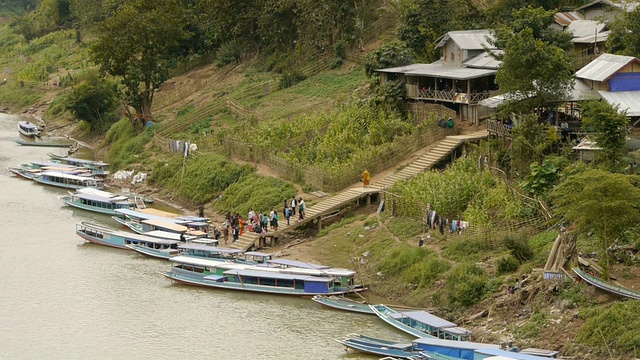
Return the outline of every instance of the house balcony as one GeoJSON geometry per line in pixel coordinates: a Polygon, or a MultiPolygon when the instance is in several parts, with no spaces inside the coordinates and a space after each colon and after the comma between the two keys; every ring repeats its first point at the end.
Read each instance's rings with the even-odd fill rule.
{"type": "Polygon", "coordinates": [[[407,96],[414,99],[421,100],[442,101],[454,103],[469,104],[475,104],[483,100],[496,95],[500,92],[496,90],[488,91],[490,90],[465,92],[457,92],[449,90],[419,89],[414,86],[407,86],[407,96]]]}

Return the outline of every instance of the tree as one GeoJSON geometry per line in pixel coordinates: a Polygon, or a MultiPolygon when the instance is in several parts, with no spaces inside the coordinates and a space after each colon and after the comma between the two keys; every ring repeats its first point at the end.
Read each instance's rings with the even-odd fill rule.
{"type": "Polygon", "coordinates": [[[625,151],[627,128],[629,121],[625,113],[620,113],[617,106],[613,106],[605,101],[586,101],[583,106],[583,127],[590,132],[594,132],[593,139],[601,149],[598,153],[597,159],[612,171],[619,169],[621,166],[620,160],[625,151]]]}
{"type": "Polygon", "coordinates": [[[636,227],[640,219],[640,210],[637,205],[640,201],[640,190],[636,185],[640,182],[640,178],[634,175],[614,174],[603,170],[593,169],[582,173],[570,176],[556,187],[552,193],[554,200],[554,211],[568,220],[577,223],[581,232],[592,232],[598,241],[605,258],[607,269],[609,264],[609,255],[607,251],[612,243],[619,238],[626,230],[636,227]]]}
{"type": "Polygon", "coordinates": [[[524,96],[530,99],[521,103],[520,111],[526,112],[556,101],[567,98],[569,92],[573,87],[574,81],[572,73],[572,67],[567,54],[562,48],[534,37],[534,30],[528,27],[519,32],[506,35],[507,39],[498,38],[499,43],[505,43],[504,54],[497,57],[503,61],[496,75],[496,82],[503,93],[513,96],[524,96]]]}
{"type": "Polygon", "coordinates": [[[176,65],[177,50],[181,40],[186,39],[189,35],[185,28],[184,11],[179,0],[156,1],[152,0],[133,0],[118,7],[114,15],[103,22],[99,37],[90,47],[92,58],[100,67],[103,72],[120,78],[124,87],[124,93],[127,104],[135,109],[137,119],[144,125],[144,118],[149,118],[155,90],[169,78],[169,70],[176,65]]]}
{"type": "Polygon", "coordinates": [[[621,55],[633,56],[637,58],[640,57],[640,6],[630,12],[626,12],[621,18],[619,18],[607,25],[611,31],[607,41],[607,47],[609,52],[621,55]]]}
{"type": "Polygon", "coordinates": [[[116,119],[115,112],[118,102],[116,84],[111,80],[100,77],[97,71],[89,71],[84,75],[85,79],[80,84],[76,86],[69,92],[64,95],[64,100],[65,108],[73,113],[76,118],[89,122],[95,131],[97,126],[109,124],[116,119]]]}

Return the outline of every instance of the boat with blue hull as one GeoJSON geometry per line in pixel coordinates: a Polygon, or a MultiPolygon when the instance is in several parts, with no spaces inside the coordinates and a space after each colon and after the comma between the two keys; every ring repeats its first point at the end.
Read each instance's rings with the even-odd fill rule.
{"type": "Polygon", "coordinates": [[[407,311],[398,311],[380,303],[379,305],[370,305],[371,310],[382,320],[398,329],[416,337],[431,337],[451,340],[464,341],[470,339],[472,333],[465,328],[459,327],[456,324],[440,318],[426,311],[421,310],[407,311]]]}
{"type": "MultiPolygon", "coordinates": [[[[190,219],[172,218],[150,214],[145,212],[126,209],[115,209],[115,215],[111,217],[121,224],[127,227],[138,234],[145,234],[148,232],[157,230],[181,234],[198,237],[203,237],[207,235],[206,229],[209,227],[209,223],[198,221],[194,221],[190,219]]],[[[146,211],[151,209],[137,209],[146,211]]]]}
{"type": "Polygon", "coordinates": [[[104,162],[78,158],[62,155],[57,155],[53,153],[49,153],[48,156],[52,159],[63,164],[65,164],[80,167],[84,167],[90,169],[94,175],[103,176],[109,175],[110,171],[110,165],[104,162]]]}
{"type": "Polygon", "coordinates": [[[87,192],[80,188],[77,192],[64,196],[60,197],[64,204],[73,207],[89,211],[110,215],[114,215],[116,209],[136,209],[136,204],[128,200],[128,197],[98,190],[101,193],[87,192]]]}
{"type": "Polygon", "coordinates": [[[41,136],[41,132],[36,125],[28,121],[19,121],[18,123],[18,127],[19,133],[25,136],[30,137],[39,137],[41,136]]]}
{"type": "Polygon", "coordinates": [[[34,175],[33,180],[39,183],[47,185],[69,189],[78,189],[88,187],[99,189],[104,189],[104,180],[99,178],[69,174],[63,172],[53,171],[44,171],[34,175]]]}
{"type": "Polygon", "coordinates": [[[336,287],[336,279],[329,275],[323,275],[315,276],[307,274],[300,274],[278,271],[284,269],[279,269],[238,264],[234,264],[194,257],[184,256],[177,256],[170,259],[174,264],[170,270],[161,274],[176,282],[191,285],[213,288],[298,296],[310,296],[322,294],[327,295],[336,295],[363,290],[355,287],[350,288],[336,287]]]}
{"type": "Polygon", "coordinates": [[[76,234],[88,242],[117,248],[127,250],[131,250],[130,245],[139,245],[158,250],[163,250],[169,252],[173,250],[177,250],[177,246],[181,241],[147,236],[119,231],[97,224],[86,222],[76,223],[76,234]]]}
{"type": "Polygon", "coordinates": [[[529,349],[521,350],[516,347],[510,347],[493,344],[478,343],[466,341],[457,341],[440,339],[431,337],[414,339],[409,343],[375,338],[359,334],[349,334],[345,338],[335,340],[348,348],[371,354],[407,359],[418,358],[456,360],[460,359],[471,360],[487,360],[491,359],[512,360],[546,360],[557,357],[558,351],[538,349],[529,349]]]}

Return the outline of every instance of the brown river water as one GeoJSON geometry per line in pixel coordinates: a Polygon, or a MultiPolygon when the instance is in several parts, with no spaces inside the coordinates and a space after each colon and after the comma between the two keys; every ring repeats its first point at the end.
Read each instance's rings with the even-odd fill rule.
{"type": "Polygon", "coordinates": [[[376,359],[380,357],[348,352],[334,340],[355,332],[377,337],[407,341],[410,337],[390,327],[374,316],[343,312],[325,308],[307,298],[298,298],[237,292],[227,292],[173,284],[158,273],[169,269],[170,262],[142,257],[131,252],[85,243],[74,232],[76,222],[91,221],[114,227],[118,224],[107,216],[65,207],[57,197],[65,194],[66,190],[42,185],[12,175],[6,168],[21,163],[48,159],[47,152],[61,152],[56,148],[19,146],[15,141],[21,138],[17,129],[18,117],[0,113],[0,208],[3,214],[0,229],[2,248],[0,261],[0,359],[306,359],[376,359]]]}

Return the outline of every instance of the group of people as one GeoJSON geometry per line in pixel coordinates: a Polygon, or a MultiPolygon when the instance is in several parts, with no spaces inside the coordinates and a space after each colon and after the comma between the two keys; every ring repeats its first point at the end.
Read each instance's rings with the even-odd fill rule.
{"type": "MultiPolygon", "coordinates": [[[[235,243],[244,232],[246,224],[247,231],[262,234],[266,234],[270,230],[277,231],[279,227],[280,216],[274,208],[271,212],[261,211],[257,213],[252,209],[249,210],[246,220],[236,212],[233,213],[229,212],[226,214],[221,233],[215,226],[213,232],[213,236],[217,241],[222,236],[226,245],[231,234],[232,238],[232,243],[235,243]]],[[[290,218],[296,215],[296,210],[298,213],[298,219],[303,220],[305,215],[306,205],[301,196],[298,200],[294,197],[290,202],[288,199],[284,201],[283,214],[289,226],[290,224],[290,218]]]]}

